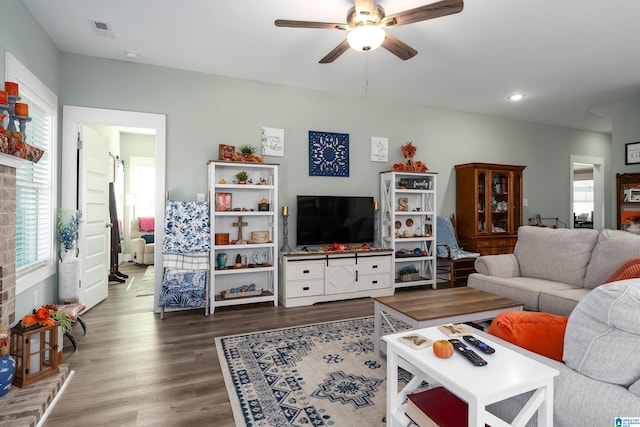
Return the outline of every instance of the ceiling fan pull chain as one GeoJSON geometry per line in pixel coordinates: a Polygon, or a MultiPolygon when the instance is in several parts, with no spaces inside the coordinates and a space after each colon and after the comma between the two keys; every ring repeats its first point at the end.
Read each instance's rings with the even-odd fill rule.
{"type": "Polygon", "coordinates": [[[368,95],[368,54],[365,54],[365,95],[368,95]]]}

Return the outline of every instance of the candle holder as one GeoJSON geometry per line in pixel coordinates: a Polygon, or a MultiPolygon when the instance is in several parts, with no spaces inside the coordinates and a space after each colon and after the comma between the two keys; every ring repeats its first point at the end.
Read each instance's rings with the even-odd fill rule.
{"type": "Polygon", "coordinates": [[[280,250],[282,252],[291,252],[292,250],[288,243],[288,216],[289,218],[288,210],[283,210],[283,214],[282,212],[283,220],[283,244],[280,250]]]}
{"type": "Polygon", "coordinates": [[[381,246],[380,240],[379,225],[379,210],[376,202],[376,205],[374,209],[374,241],[372,247],[375,248],[380,248],[381,246]]]}
{"type": "Polygon", "coordinates": [[[26,387],[42,379],[58,373],[58,325],[47,327],[46,326],[27,329],[21,328],[19,324],[11,330],[10,353],[14,358],[16,363],[16,371],[13,384],[19,387],[26,387]]]}
{"type": "Polygon", "coordinates": [[[15,116],[15,105],[17,101],[20,101],[21,97],[13,95],[8,95],[8,105],[0,105],[0,111],[7,111],[9,119],[6,129],[12,132],[16,132],[17,130],[15,124],[16,119],[19,123],[19,130],[22,134],[23,138],[22,142],[26,142],[26,123],[31,121],[33,118],[26,116],[15,116]]]}

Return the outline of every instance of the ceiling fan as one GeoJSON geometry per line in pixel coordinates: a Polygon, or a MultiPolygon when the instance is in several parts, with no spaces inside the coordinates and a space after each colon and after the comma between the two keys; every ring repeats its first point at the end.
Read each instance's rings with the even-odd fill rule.
{"type": "Polygon", "coordinates": [[[330,63],[334,61],[350,47],[356,50],[364,52],[373,50],[381,46],[403,60],[409,59],[418,54],[416,50],[384,30],[387,29],[457,13],[463,11],[463,0],[444,0],[391,15],[385,16],[384,9],[373,0],[354,0],[354,7],[350,8],[347,14],[347,23],[331,23],[277,19],[274,24],[279,27],[326,29],[349,31],[347,38],[318,62],[323,63],[330,63]]]}

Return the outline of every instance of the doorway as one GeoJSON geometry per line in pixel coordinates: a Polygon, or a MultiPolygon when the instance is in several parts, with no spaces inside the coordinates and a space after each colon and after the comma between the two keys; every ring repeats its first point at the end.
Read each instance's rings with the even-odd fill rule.
{"type": "MultiPolygon", "coordinates": [[[[69,106],[63,106],[63,112],[61,198],[61,207],[76,208],[78,201],[78,158],[77,151],[79,130],[83,124],[136,128],[146,128],[154,131],[155,137],[155,160],[156,182],[154,192],[154,213],[155,221],[159,224],[164,224],[165,165],[166,135],[166,116],[158,114],[69,106]]],[[[159,286],[162,278],[162,268],[155,268],[155,283],[154,310],[158,311],[159,286]]],[[[154,256],[154,264],[161,266],[162,260],[161,251],[155,251],[154,256]]],[[[157,227],[155,238],[160,242],[163,238],[163,227],[157,227]]],[[[80,297],[82,303],[83,293],[82,284],[80,284],[80,297]]],[[[80,262],[82,267],[82,248],[80,248],[80,262]]]]}
{"type": "Polygon", "coordinates": [[[571,228],[592,228],[598,230],[604,229],[604,159],[600,158],[571,155],[570,158],[570,169],[571,173],[570,186],[570,212],[573,219],[569,221],[571,228]]]}

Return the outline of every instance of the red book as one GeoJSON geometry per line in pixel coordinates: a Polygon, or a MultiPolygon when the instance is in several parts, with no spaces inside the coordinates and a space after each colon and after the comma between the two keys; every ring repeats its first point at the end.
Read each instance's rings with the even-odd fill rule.
{"type": "Polygon", "coordinates": [[[408,401],[406,411],[406,415],[416,424],[420,427],[467,427],[468,421],[468,408],[466,403],[443,387],[437,387],[424,391],[408,395],[408,401]]]}

